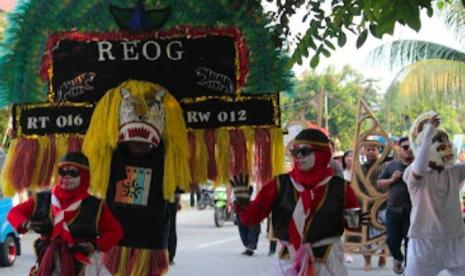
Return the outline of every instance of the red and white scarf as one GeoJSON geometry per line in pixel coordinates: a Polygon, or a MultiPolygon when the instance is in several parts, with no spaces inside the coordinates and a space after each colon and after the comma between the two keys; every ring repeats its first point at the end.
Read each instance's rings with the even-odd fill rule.
{"type": "MultiPolygon", "coordinates": [[[[82,201],[89,196],[87,190],[89,186],[90,179],[89,170],[78,167],[80,171],[80,184],[78,188],[72,191],[64,190],[58,182],[52,190],[51,201],[51,207],[54,220],[54,225],[52,233],[51,240],[60,239],[70,247],[74,246],[76,244],[68,226],[68,223],[78,214],[82,201]]],[[[85,254],[75,251],[77,252],[73,252],[73,256],[79,261],[86,264],[89,263],[89,259],[85,254]]]]}
{"type": "Polygon", "coordinates": [[[294,209],[290,223],[288,228],[289,234],[289,244],[291,248],[291,253],[295,253],[300,247],[302,245],[303,235],[307,218],[308,218],[311,212],[311,206],[314,199],[314,194],[313,189],[304,190],[303,186],[296,182],[291,178],[292,183],[296,190],[298,191],[299,195],[298,201],[294,209]]]}
{"type": "Polygon", "coordinates": [[[71,234],[65,217],[68,217],[73,214],[76,214],[83,200],[79,200],[71,204],[67,208],[62,208],[60,202],[56,196],[53,193],[51,197],[51,202],[52,212],[54,219],[54,225],[52,235],[52,240],[59,238],[63,240],[66,243],[71,246],[75,244],[75,242],[71,234]]]}
{"type": "MultiPolygon", "coordinates": [[[[289,241],[288,248],[293,260],[293,267],[291,270],[291,276],[315,275],[315,270],[313,264],[313,254],[311,244],[307,243],[303,244],[306,225],[309,217],[315,210],[312,210],[312,206],[315,199],[314,189],[306,189],[301,185],[291,178],[292,183],[295,189],[298,191],[299,195],[298,201],[294,209],[288,229],[289,233],[289,241]]],[[[314,188],[327,184],[332,176],[328,176],[319,183],[314,188]]]]}
{"type": "MultiPolygon", "coordinates": [[[[52,194],[51,203],[52,212],[54,219],[54,225],[51,239],[54,240],[59,238],[64,242],[70,247],[74,246],[76,243],[73,238],[70,231],[68,226],[67,219],[74,217],[78,212],[82,202],[82,198],[72,203],[66,208],[62,208],[60,202],[56,196],[52,194]]],[[[73,252],[73,256],[80,262],[86,264],[90,263],[89,257],[82,253],[77,251],[73,252]]]]}

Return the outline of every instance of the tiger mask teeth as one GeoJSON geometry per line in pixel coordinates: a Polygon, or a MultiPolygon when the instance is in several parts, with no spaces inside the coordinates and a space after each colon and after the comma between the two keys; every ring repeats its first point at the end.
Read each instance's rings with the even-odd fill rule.
{"type": "Polygon", "coordinates": [[[156,146],[159,144],[160,139],[160,135],[155,127],[145,122],[141,121],[135,121],[133,122],[129,122],[121,126],[120,129],[119,142],[127,142],[132,141],[139,142],[143,142],[152,144],[156,146]]]}

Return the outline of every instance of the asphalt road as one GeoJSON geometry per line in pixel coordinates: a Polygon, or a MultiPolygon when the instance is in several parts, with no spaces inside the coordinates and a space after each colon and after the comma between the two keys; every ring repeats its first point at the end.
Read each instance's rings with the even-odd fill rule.
{"type": "MultiPolygon", "coordinates": [[[[198,276],[213,275],[230,276],[245,275],[264,276],[268,274],[273,265],[274,257],[267,256],[268,250],[268,243],[263,230],[260,238],[259,245],[255,255],[250,257],[241,255],[243,248],[240,241],[237,228],[232,222],[226,223],[224,227],[218,229],[214,225],[212,208],[201,211],[185,208],[178,213],[178,250],[175,260],[175,265],[171,267],[168,276],[198,276]]],[[[13,267],[0,269],[0,276],[19,275],[28,275],[28,271],[34,260],[32,248],[32,242],[37,236],[33,234],[28,234],[23,236],[22,242],[23,246],[23,255],[19,257],[13,267]]],[[[354,262],[348,265],[349,275],[358,276],[376,275],[380,276],[395,275],[392,271],[392,258],[388,258],[388,265],[382,269],[375,268],[369,272],[362,271],[362,256],[354,255],[354,262]]],[[[374,265],[378,258],[373,258],[374,265]]],[[[447,273],[440,274],[447,275],[447,273]]]]}

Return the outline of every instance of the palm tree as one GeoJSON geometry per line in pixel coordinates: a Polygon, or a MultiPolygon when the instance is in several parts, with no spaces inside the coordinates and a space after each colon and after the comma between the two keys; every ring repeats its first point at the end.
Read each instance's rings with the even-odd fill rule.
{"type": "MultiPolygon", "coordinates": [[[[399,40],[384,44],[371,52],[370,57],[377,62],[388,65],[391,69],[400,69],[386,92],[386,104],[391,104],[391,112],[400,112],[396,115],[414,115],[413,111],[424,111],[430,109],[442,109],[446,107],[457,111],[454,119],[465,119],[465,111],[462,111],[465,104],[465,51],[461,49],[456,49],[443,45],[431,42],[415,40],[399,40]]],[[[465,25],[465,11],[462,1],[455,1],[440,11],[441,16],[454,32],[459,41],[464,41],[463,29],[465,25]]],[[[460,131],[455,123],[452,131],[460,131]]],[[[460,128],[465,130],[465,121],[460,128]]]]}
{"type": "Polygon", "coordinates": [[[465,52],[442,45],[430,42],[411,40],[400,40],[385,44],[375,49],[371,54],[388,65],[391,69],[401,67],[390,86],[391,88],[396,82],[400,82],[399,95],[404,98],[403,104],[410,105],[422,99],[427,95],[429,99],[442,103],[453,103],[457,100],[463,100],[465,96],[465,52]]]}

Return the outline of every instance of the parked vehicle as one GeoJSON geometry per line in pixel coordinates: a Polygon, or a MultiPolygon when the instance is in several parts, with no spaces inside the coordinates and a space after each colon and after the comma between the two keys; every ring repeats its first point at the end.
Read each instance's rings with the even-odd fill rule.
{"type": "Polygon", "coordinates": [[[3,198],[0,192],[0,266],[12,266],[15,261],[17,256],[21,254],[20,238],[18,234],[7,221],[6,217],[13,204],[12,198],[3,198]]]}
{"type": "Polygon", "coordinates": [[[233,204],[228,201],[227,195],[227,191],[226,187],[217,187],[214,191],[214,200],[215,204],[214,211],[214,221],[216,227],[222,227],[226,221],[231,221],[236,223],[236,216],[233,204]]]}
{"type": "Polygon", "coordinates": [[[201,189],[201,194],[200,198],[197,202],[197,208],[198,210],[202,210],[209,206],[212,207],[214,207],[213,191],[214,189],[212,185],[208,185],[204,186],[202,184],[201,189]]]}

